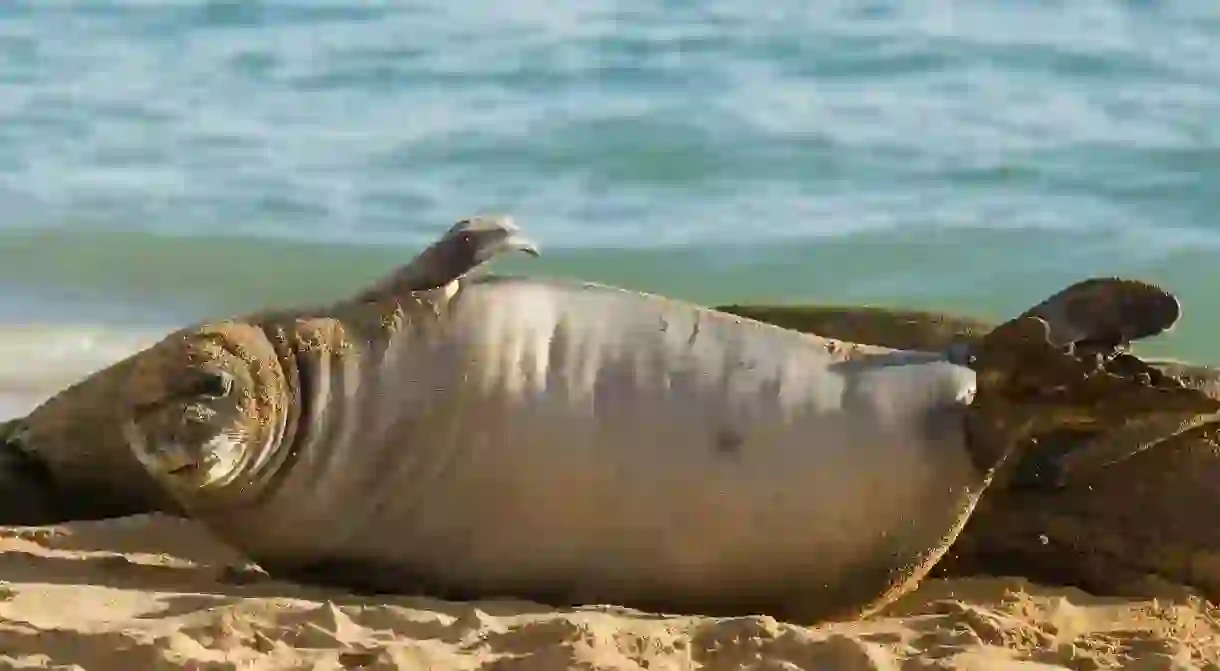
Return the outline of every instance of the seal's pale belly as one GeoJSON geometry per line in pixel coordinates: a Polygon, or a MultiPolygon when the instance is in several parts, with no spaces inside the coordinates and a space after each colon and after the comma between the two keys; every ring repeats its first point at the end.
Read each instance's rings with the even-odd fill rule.
{"type": "Polygon", "coordinates": [[[268,548],[289,556],[307,548],[315,555],[407,565],[417,572],[490,592],[545,584],[595,600],[628,601],[641,594],[699,602],[702,593],[766,596],[827,588],[862,572],[894,570],[902,557],[934,547],[961,512],[961,501],[981,483],[965,448],[961,415],[973,394],[974,372],[930,354],[898,353],[845,362],[818,339],[619,290],[495,279],[469,283],[438,322],[392,344],[383,352],[329,359],[315,407],[323,411],[282,489],[291,505],[275,512],[280,524],[263,526],[268,548]],[[281,539],[274,528],[312,530],[309,539],[281,539]]]}

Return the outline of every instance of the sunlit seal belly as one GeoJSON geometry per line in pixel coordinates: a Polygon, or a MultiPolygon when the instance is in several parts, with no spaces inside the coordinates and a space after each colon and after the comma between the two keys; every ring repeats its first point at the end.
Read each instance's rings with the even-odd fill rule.
{"type": "Polygon", "coordinates": [[[485,280],[463,288],[441,329],[398,339],[381,357],[298,364],[303,370],[330,371],[314,383],[310,426],[293,447],[300,453],[255,521],[240,520],[239,535],[264,536],[258,555],[273,564],[294,564],[305,552],[379,566],[392,564],[430,582],[452,583],[474,593],[516,592],[525,587],[579,601],[777,600],[804,586],[849,586],[858,572],[892,573],[892,560],[935,546],[954,524],[962,498],[983,482],[966,446],[962,417],[974,389],[974,372],[931,355],[891,354],[863,366],[841,362],[819,345],[778,329],[748,327],[698,310],[675,311],[666,301],[643,302],[627,292],[557,287],[525,281],[485,280]],[[325,537],[299,533],[326,520],[325,537]]]}

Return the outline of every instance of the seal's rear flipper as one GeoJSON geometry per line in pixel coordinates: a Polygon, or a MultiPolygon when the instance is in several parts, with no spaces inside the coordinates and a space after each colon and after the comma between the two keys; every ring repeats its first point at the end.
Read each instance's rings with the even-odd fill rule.
{"type": "Polygon", "coordinates": [[[1089,345],[1101,350],[1112,350],[1136,340],[1153,336],[1171,329],[1181,317],[1180,301],[1171,293],[1147,282],[1112,277],[1089,279],[1076,283],[1053,295],[1024,313],[1020,317],[1034,316],[1046,321],[1050,327],[1050,341],[1057,346],[1076,346],[1089,345]]]}
{"type": "MultiPolygon", "coordinates": [[[[1125,458],[1172,435],[1220,419],[1220,401],[1185,385],[1133,356],[1122,355],[1109,359],[1081,355],[1058,346],[1051,340],[1052,326],[1038,316],[1023,316],[998,327],[970,351],[969,364],[976,372],[977,390],[970,417],[971,432],[989,451],[979,453],[1000,464],[1012,449],[1022,450],[1021,459],[1054,459],[1044,467],[1051,470],[1056,485],[1125,458]],[[1111,436],[1113,440],[1088,442],[1062,456],[1039,450],[1038,437],[1060,435],[1065,431],[1111,436]]],[[[1029,471],[1028,461],[1020,470],[1029,471]]]]}
{"type": "Polygon", "coordinates": [[[389,277],[360,293],[357,298],[361,300],[375,299],[386,295],[428,291],[449,285],[500,254],[511,251],[519,251],[536,257],[540,254],[537,245],[522,235],[521,231],[508,216],[488,215],[466,218],[457,222],[439,239],[406,264],[398,269],[389,277]]]}

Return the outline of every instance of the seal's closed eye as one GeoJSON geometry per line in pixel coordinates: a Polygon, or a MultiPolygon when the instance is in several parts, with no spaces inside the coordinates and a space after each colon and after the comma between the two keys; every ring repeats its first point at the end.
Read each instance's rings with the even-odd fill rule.
{"type": "Polygon", "coordinates": [[[218,399],[223,398],[229,395],[233,389],[234,381],[233,376],[226,372],[222,371],[210,371],[201,374],[195,389],[196,393],[202,396],[218,399]]]}

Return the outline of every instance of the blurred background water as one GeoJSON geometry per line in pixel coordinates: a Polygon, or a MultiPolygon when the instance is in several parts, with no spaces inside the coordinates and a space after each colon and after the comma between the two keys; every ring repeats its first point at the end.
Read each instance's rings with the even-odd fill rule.
{"type": "Polygon", "coordinates": [[[0,11],[0,323],[40,326],[0,330],[1,376],[69,357],[100,362],[140,337],[207,316],[344,295],[406,260],[458,217],[483,211],[509,211],[544,248],[542,260],[510,259],[497,268],[602,281],[702,301],[828,301],[943,308],[1002,319],[1083,276],[1120,273],[1160,282],[1180,295],[1187,309],[1181,326],[1143,350],[1220,363],[1220,118],[1220,4],[1182,0],[938,0],[811,2],[588,0],[580,3],[374,0],[6,0],[0,11]]]}

